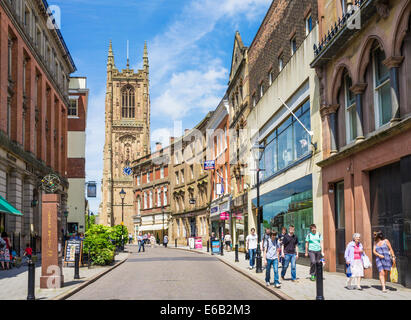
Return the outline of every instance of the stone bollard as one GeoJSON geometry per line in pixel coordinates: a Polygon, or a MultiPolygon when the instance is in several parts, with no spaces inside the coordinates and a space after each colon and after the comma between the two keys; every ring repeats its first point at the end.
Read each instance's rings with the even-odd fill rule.
{"type": "Polygon", "coordinates": [[[220,255],[223,256],[224,254],[223,242],[221,239],[220,244],[220,255]]]}
{"type": "Polygon", "coordinates": [[[27,300],[35,300],[35,265],[31,259],[30,259],[28,263],[28,293],[27,300]]]}
{"type": "Polygon", "coordinates": [[[177,239],[175,239],[175,246],[177,249],[177,239]]]}
{"type": "Polygon", "coordinates": [[[207,252],[211,251],[209,250],[210,248],[210,243],[208,239],[207,244],[207,252]]]}

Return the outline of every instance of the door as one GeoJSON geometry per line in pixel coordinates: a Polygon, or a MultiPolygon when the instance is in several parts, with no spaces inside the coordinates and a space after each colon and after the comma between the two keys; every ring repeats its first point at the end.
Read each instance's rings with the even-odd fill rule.
{"type": "Polygon", "coordinates": [[[335,219],[336,241],[336,265],[337,269],[344,269],[345,263],[344,255],[346,243],[345,238],[345,217],[344,196],[344,181],[336,183],[334,188],[335,192],[335,219]]]}

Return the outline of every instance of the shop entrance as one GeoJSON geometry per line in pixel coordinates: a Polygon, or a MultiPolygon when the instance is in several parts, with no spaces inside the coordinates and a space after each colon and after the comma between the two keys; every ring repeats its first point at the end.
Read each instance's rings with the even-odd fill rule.
{"type": "Polygon", "coordinates": [[[335,219],[336,241],[336,267],[338,271],[344,271],[345,264],[345,260],[344,256],[346,243],[345,234],[345,223],[344,190],[344,181],[336,183],[334,187],[335,191],[335,219]]]}
{"type": "MultiPolygon", "coordinates": [[[[372,231],[381,230],[392,245],[396,258],[399,277],[398,282],[404,286],[411,287],[411,260],[411,251],[410,244],[411,240],[410,217],[411,201],[408,199],[411,191],[411,156],[408,156],[399,162],[379,168],[370,172],[370,187],[371,219],[372,231]]],[[[373,277],[378,279],[378,270],[373,267],[373,277]]],[[[373,259],[375,262],[375,255],[373,259]]]]}

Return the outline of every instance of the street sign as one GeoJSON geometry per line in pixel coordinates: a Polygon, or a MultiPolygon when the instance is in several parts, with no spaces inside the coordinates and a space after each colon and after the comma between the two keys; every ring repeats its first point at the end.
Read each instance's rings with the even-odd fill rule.
{"type": "Polygon", "coordinates": [[[204,164],[204,170],[211,170],[215,169],[215,160],[208,160],[210,161],[205,161],[204,164]]]}
{"type": "Polygon", "coordinates": [[[132,173],[132,169],[129,167],[124,167],[123,172],[125,175],[130,176],[132,173]]]}

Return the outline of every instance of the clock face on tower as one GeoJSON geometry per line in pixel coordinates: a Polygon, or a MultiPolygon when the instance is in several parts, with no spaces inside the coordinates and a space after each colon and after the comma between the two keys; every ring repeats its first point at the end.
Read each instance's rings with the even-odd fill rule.
{"type": "Polygon", "coordinates": [[[129,167],[124,167],[123,171],[124,175],[129,176],[132,174],[132,169],[129,167]]]}

